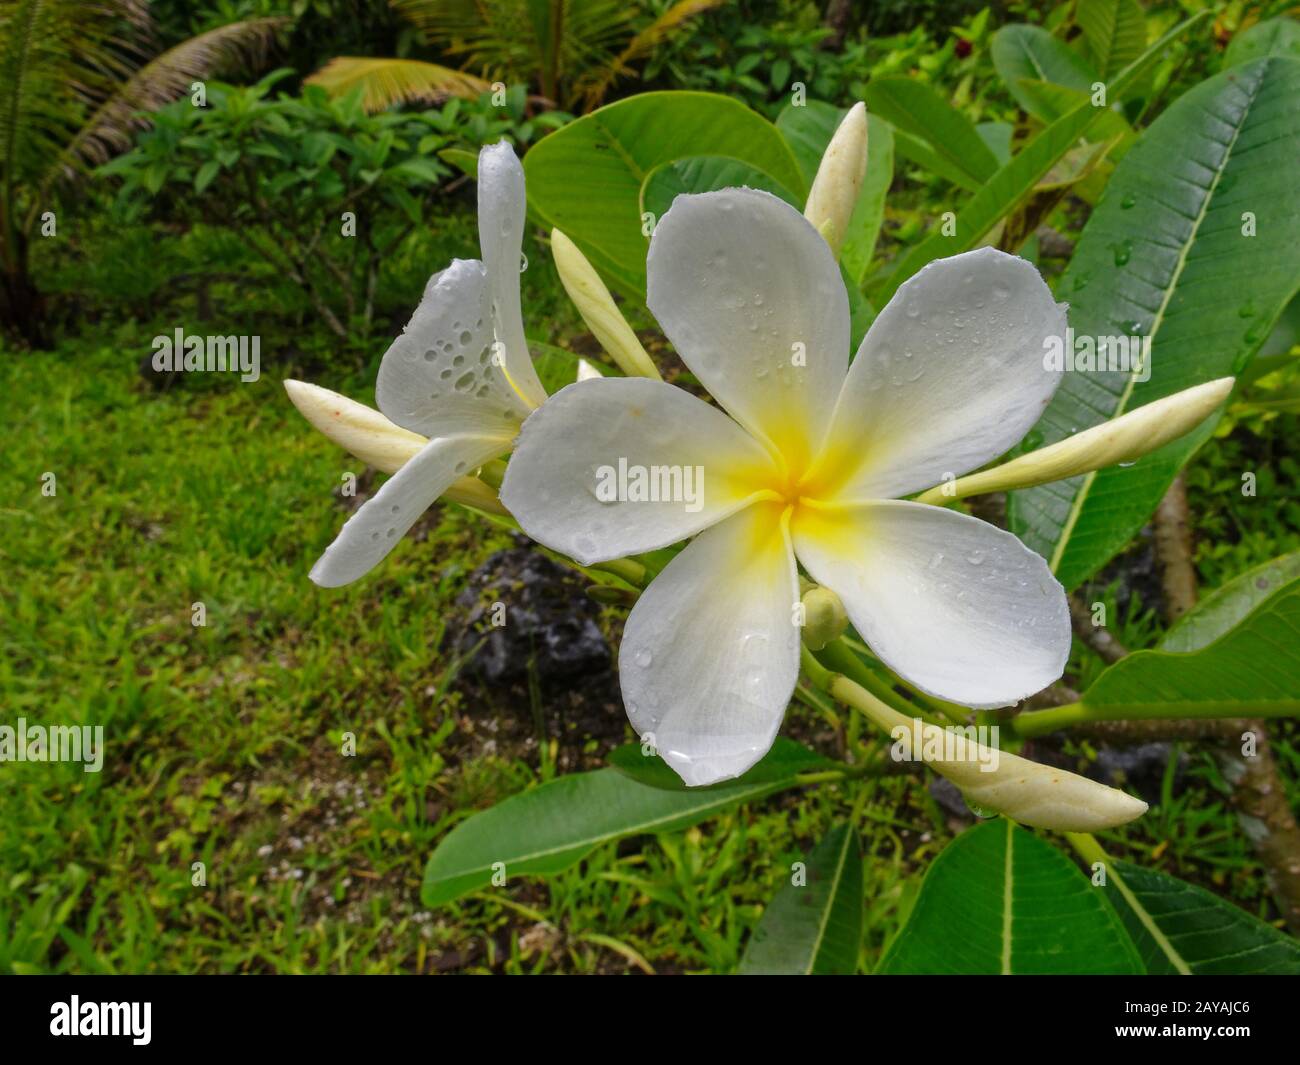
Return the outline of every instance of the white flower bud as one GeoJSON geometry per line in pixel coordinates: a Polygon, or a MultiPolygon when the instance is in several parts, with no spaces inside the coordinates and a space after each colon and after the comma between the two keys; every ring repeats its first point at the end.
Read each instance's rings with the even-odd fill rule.
{"type": "Polygon", "coordinates": [[[945,736],[938,726],[910,719],[881,703],[870,716],[887,727],[909,757],[923,758],[928,766],[955,784],[971,804],[1003,814],[1022,824],[1059,831],[1088,832],[1114,827],[1136,819],[1148,810],[1148,804],[1122,791],[1078,775],[988,747],[973,738],[945,736]],[[912,754],[913,738],[919,735],[920,750],[912,754]],[[945,756],[952,749],[956,757],[945,756]]]}
{"type": "Polygon", "coordinates": [[[868,127],[865,105],[859,102],[851,108],[835,132],[822,158],[807,201],[804,215],[823,236],[837,257],[846,235],[866,171],[868,127]]]}
{"type": "Polygon", "coordinates": [[[590,263],[573,242],[560,230],[552,229],[552,252],[564,288],[590,330],[611,358],[627,375],[661,379],[659,372],[619,310],[606,286],[590,263]]]}
{"type": "MultiPolygon", "coordinates": [[[[325,388],[295,380],[285,380],[284,387],[291,400],[302,415],[326,437],[368,465],[386,473],[394,473],[425,446],[427,438],[396,425],[378,411],[325,388]]],[[[475,477],[464,477],[457,480],[443,495],[447,500],[497,513],[504,513],[495,493],[475,477]]]]}
{"type": "Polygon", "coordinates": [[[919,496],[917,501],[939,505],[972,495],[1029,487],[1061,480],[1120,463],[1132,462],[1196,428],[1225,400],[1234,385],[1234,378],[1221,378],[1174,394],[1141,407],[1122,416],[1069,437],[1053,445],[1028,453],[997,467],[957,479],[954,483],[933,488],[919,496]]]}

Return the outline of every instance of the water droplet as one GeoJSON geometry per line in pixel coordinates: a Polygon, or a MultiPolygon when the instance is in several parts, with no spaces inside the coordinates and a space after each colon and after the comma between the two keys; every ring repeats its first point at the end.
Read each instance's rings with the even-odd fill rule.
{"type": "Polygon", "coordinates": [[[634,658],[635,664],[641,668],[647,668],[652,664],[653,656],[651,652],[643,649],[636,654],[634,658]]]}
{"type": "Polygon", "coordinates": [[[1136,203],[1135,197],[1131,195],[1125,195],[1120,202],[1121,209],[1126,210],[1131,209],[1136,203]]]}

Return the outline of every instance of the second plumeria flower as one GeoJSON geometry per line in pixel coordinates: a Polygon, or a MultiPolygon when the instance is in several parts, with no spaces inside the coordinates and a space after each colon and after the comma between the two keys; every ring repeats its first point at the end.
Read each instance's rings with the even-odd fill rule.
{"type": "MultiPolygon", "coordinates": [[[[520,303],[521,248],[525,219],[524,172],[510,145],[504,142],[481,150],[478,167],[478,219],[482,260],[458,260],[431,278],[410,323],[383,356],[375,392],[380,412],[395,425],[429,440],[351,518],[311,571],[312,581],[330,587],[348,584],[373,569],[435,500],[468,473],[509,451],[524,418],[547,398],[525,342],[520,303]]],[[[289,388],[295,403],[313,403],[320,397],[304,388],[289,388]]]]}
{"type": "Polygon", "coordinates": [[[964,514],[899,499],[972,469],[1003,453],[1037,421],[1060,379],[1041,365],[1045,337],[1064,335],[1065,315],[1032,264],[987,248],[932,263],[902,286],[875,321],[849,367],[849,305],[833,253],[816,228],[788,204],[761,191],[730,189],[677,199],[655,229],[648,256],[648,306],[684,361],[727,414],[670,384],[642,379],[584,381],[562,390],[527,421],[503,483],[502,500],[532,538],[587,564],[652,550],[697,536],[650,584],[628,617],[620,657],[621,686],[630,720],[689,785],[702,785],[742,774],[771,747],[799,674],[799,564],[841,598],[855,627],[883,663],[924,692],[973,707],[1007,706],[1059,678],[1070,648],[1070,623],[1065,594],[1043,560],[1010,534],[964,514]],[[705,489],[685,504],[670,491],[611,494],[598,485],[607,469],[638,470],[661,488],[702,469],[705,489]]]}

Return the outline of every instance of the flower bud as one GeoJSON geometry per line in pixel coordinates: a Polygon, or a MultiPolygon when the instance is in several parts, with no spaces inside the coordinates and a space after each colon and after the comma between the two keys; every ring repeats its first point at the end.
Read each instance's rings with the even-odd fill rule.
{"type": "Polygon", "coordinates": [[[1234,378],[1221,378],[1168,396],[1034,452],[1022,455],[1004,464],[931,489],[919,496],[917,501],[939,505],[972,495],[1029,487],[1072,477],[1116,464],[1132,462],[1196,428],[1226,399],[1234,384],[1234,378]]]}
{"type": "MultiPolygon", "coordinates": [[[[326,437],[365,463],[385,473],[395,473],[428,443],[425,437],[399,427],[378,411],[327,389],[297,380],[285,380],[284,386],[289,397],[301,414],[326,437]]],[[[443,495],[448,500],[496,513],[505,513],[494,492],[475,477],[464,477],[457,480],[443,495]]]]}
{"type": "Polygon", "coordinates": [[[552,253],[564,288],[590,330],[611,358],[626,375],[661,379],[659,372],[617,307],[608,289],[588,260],[570,239],[558,229],[552,229],[552,253]]]}
{"type": "Polygon", "coordinates": [[[814,585],[803,594],[801,601],[804,611],[804,623],[802,631],[803,642],[810,650],[818,651],[847,631],[848,617],[842,602],[836,593],[827,588],[814,585]]]}
{"type": "Polygon", "coordinates": [[[866,171],[868,126],[865,106],[860,101],[851,108],[835,132],[822,158],[807,201],[804,215],[823,236],[837,258],[846,235],[866,171]]]}
{"type": "Polygon", "coordinates": [[[1004,814],[1023,825],[1060,831],[1091,832],[1128,823],[1145,813],[1149,804],[1120,790],[1053,766],[1041,764],[978,742],[974,728],[951,727],[947,729],[905,716],[882,705],[872,716],[888,729],[895,742],[896,756],[921,760],[960,789],[971,806],[1004,814]]]}

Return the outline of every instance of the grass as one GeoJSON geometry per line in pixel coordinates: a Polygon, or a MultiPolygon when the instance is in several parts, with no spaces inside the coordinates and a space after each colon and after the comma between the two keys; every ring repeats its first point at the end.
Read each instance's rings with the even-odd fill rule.
{"type": "MultiPolygon", "coordinates": [[[[0,387],[10,400],[0,544],[7,570],[0,679],[5,721],[103,725],[109,750],[101,774],[68,764],[4,764],[0,774],[7,829],[0,839],[0,972],[135,972],[730,971],[777,884],[835,821],[859,812],[867,856],[863,968],[870,970],[910,909],[924,871],[954,830],[920,772],[772,798],[683,833],[604,846],[573,870],[425,912],[417,898],[423,863],[439,839],[459,820],[580,760],[598,760],[609,741],[579,735],[537,736],[527,704],[466,682],[452,649],[466,619],[456,600],[473,569],[509,540],[504,532],[453,506],[439,506],[370,578],[346,590],[318,590],[305,574],[347,514],[336,488],[361,466],[305,427],[277,384],[296,366],[267,366],[257,384],[201,382],[155,394],[135,372],[151,335],[169,324],[124,326],[95,347],[70,343],[49,356],[0,356],[0,387]],[[43,474],[53,473],[58,494],[42,495],[43,474]],[[192,624],[200,602],[207,624],[192,624]]],[[[1179,774],[1176,752],[1149,817],[1105,840],[1111,851],[1206,884],[1267,919],[1274,916],[1261,873],[1224,802],[1225,786],[1208,756],[1192,751],[1179,774]]],[[[1206,580],[1219,581],[1300,543],[1292,511],[1229,491],[1243,456],[1295,436],[1293,417],[1210,446],[1189,474],[1194,509],[1205,517],[1198,560],[1206,580]]],[[[545,341],[571,342],[576,327],[551,274],[536,271],[527,303],[547,310],[531,331],[545,341]]],[[[1150,646],[1161,625],[1137,597],[1121,613],[1112,587],[1104,594],[1118,636],[1132,647],[1150,646]]],[[[312,378],[365,399],[381,346],[337,370],[315,364],[312,378]]],[[[829,746],[827,727],[796,702],[787,727],[802,738],[829,746]]],[[[1300,763],[1290,725],[1275,743],[1293,786],[1300,763]]],[[[439,240],[462,255],[473,229],[462,216],[439,240]]],[[[1073,672],[1087,676],[1097,669],[1076,646],[1073,672]]]]}

